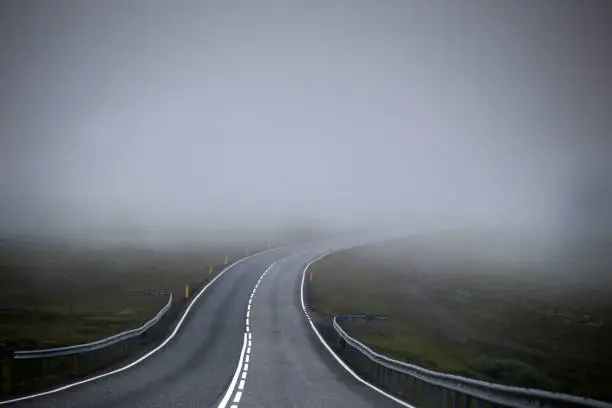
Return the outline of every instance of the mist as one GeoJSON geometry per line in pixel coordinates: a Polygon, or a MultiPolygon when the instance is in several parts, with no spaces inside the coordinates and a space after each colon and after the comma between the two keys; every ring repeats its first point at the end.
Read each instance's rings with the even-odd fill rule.
{"type": "Polygon", "coordinates": [[[27,233],[66,236],[133,233],[140,237],[188,233],[200,236],[305,227],[312,229],[394,228],[415,229],[490,228],[556,236],[587,230],[609,232],[612,225],[612,94],[611,15],[607,1],[377,1],[180,1],[57,1],[4,1],[0,7],[0,230],[4,233],[27,233]]]}

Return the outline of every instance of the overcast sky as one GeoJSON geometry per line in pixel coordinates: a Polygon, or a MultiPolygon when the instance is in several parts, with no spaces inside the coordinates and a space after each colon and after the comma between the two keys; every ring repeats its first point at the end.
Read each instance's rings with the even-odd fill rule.
{"type": "Polygon", "coordinates": [[[607,1],[390,1],[60,1],[17,1],[2,1],[0,25],[0,229],[9,231],[68,230],[118,225],[187,227],[201,229],[311,222],[326,225],[429,225],[437,227],[463,225],[549,226],[564,222],[581,180],[593,163],[601,179],[612,173],[609,163],[612,122],[612,18],[607,1]]]}

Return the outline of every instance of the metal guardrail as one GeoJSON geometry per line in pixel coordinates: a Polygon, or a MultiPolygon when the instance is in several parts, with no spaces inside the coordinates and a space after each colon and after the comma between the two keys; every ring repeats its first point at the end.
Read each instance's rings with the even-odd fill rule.
{"type": "Polygon", "coordinates": [[[592,399],[541,390],[502,385],[455,375],[437,372],[415,365],[393,359],[378,353],[349,335],[341,326],[339,322],[345,322],[350,319],[385,319],[377,316],[361,315],[342,315],[334,317],[332,335],[335,348],[349,364],[366,377],[389,392],[419,407],[453,407],[457,408],[492,407],[532,408],[536,407],[587,408],[612,408],[612,404],[592,399]]]}
{"type": "Polygon", "coordinates": [[[105,348],[111,345],[139,336],[145,333],[159,321],[170,308],[173,300],[172,293],[166,292],[162,294],[168,295],[168,300],[165,306],[151,319],[141,326],[137,328],[122,332],[100,340],[88,343],[64,347],[34,350],[15,351],[13,357],[16,359],[30,359],[45,358],[79,354],[93,351],[105,348]]]}

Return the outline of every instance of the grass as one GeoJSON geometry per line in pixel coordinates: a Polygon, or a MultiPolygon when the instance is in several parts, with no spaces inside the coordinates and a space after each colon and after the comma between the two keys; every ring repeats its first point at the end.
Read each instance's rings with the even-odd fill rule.
{"type": "Polygon", "coordinates": [[[541,258],[513,259],[489,255],[490,239],[479,247],[473,239],[468,252],[460,235],[456,237],[463,246],[452,246],[440,240],[415,238],[340,252],[317,262],[309,294],[311,307],[320,316],[350,313],[364,313],[388,316],[388,321],[348,324],[347,329],[359,339],[382,353],[433,369],[517,386],[542,388],[612,401],[612,309],[610,264],[598,259],[596,267],[583,258],[573,256],[559,262],[541,258]],[[487,256],[477,256],[480,250],[487,256]]]}
{"type": "Polygon", "coordinates": [[[0,287],[0,329],[3,341],[33,346],[61,345],[87,342],[138,326],[150,319],[167,302],[165,297],[133,295],[132,290],[163,290],[172,292],[178,300],[184,296],[185,285],[207,280],[209,265],[214,263],[217,273],[224,260],[224,252],[213,254],[205,252],[189,253],[178,251],[70,251],[47,254],[40,250],[29,250],[16,255],[14,248],[3,248],[0,252],[0,269],[3,283],[0,287]]]}
{"type": "MultiPolygon", "coordinates": [[[[0,394],[7,395],[44,388],[126,358],[124,354],[109,355],[108,361],[101,365],[87,363],[88,356],[83,356],[77,374],[71,357],[53,359],[52,368],[44,370],[39,360],[12,360],[12,352],[16,350],[57,347],[94,341],[141,325],[155,315],[168,300],[163,296],[138,296],[132,292],[140,290],[170,291],[174,296],[173,305],[162,325],[169,327],[174,316],[178,316],[185,304],[185,284],[194,289],[202,286],[222,269],[227,254],[230,262],[244,256],[244,248],[165,249],[119,248],[88,248],[70,247],[44,242],[18,242],[0,241],[0,390],[0,394]],[[214,267],[213,274],[209,274],[210,264],[214,267]]],[[[161,327],[155,338],[164,336],[161,327]]],[[[138,352],[141,346],[137,345],[130,352],[138,352]]]]}

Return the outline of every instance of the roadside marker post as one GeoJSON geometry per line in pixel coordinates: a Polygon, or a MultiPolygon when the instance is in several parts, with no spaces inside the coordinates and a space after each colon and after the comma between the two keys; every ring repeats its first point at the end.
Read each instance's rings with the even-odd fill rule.
{"type": "Polygon", "coordinates": [[[224,264],[225,267],[228,263],[228,257],[229,256],[225,255],[224,264]]]}
{"type": "Polygon", "coordinates": [[[189,285],[186,285],[185,290],[185,298],[188,298],[189,296],[189,285]]]}
{"type": "Polygon", "coordinates": [[[213,271],[213,267],[211,263],[209,266],[209,275],[212,275],[213,271]]]}
{"type": "Polygon", "coordinates": [[[249,251],[247,247],[245,250],[245,256],[248,256],[249,255],[249,251]]]}

